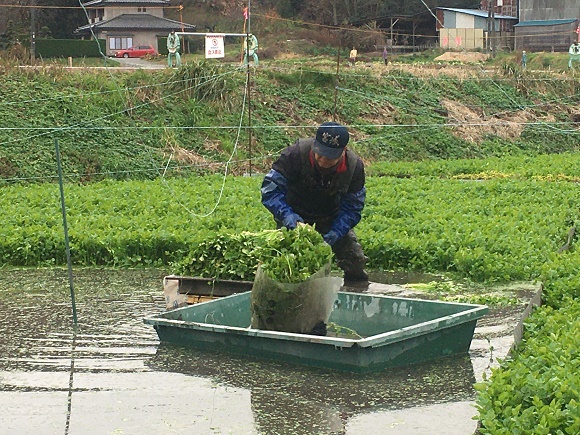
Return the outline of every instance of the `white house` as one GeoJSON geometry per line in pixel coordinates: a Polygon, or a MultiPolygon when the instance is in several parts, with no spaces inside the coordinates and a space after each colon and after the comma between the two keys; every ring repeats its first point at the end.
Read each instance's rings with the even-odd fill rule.
{"type": "Polygon", "coordinates": [[[197,26],[164,18],[164,8],[170,7],[170,0],[94,0],[83,4],[88,13],[89,23],[76,29],[75,33],[90,37],[94,36],[99,39],[106,39],[106,55],[113,55],[117,50],[129,48],[135,45],[152,45],[158,52],[160,48],[159,38],[166,38],[171,31],[180,31],[195,32],[197,26]]]}

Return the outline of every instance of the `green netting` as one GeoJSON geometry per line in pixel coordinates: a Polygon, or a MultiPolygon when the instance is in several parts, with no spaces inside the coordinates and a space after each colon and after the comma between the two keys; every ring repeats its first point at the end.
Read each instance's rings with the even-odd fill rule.
{"type": "Polygon", "coordinates": [[[328,262],[325,266],[303,282],[295,283],[281,283],[267,276],[262,267],[258,267],[252,290],[251,297],[252,328],[298,333],[309,333],[320,322],[327,322],[333,307],[336,296],[342,282],[341,278],[330,276],[331,262],[328,262]]]}

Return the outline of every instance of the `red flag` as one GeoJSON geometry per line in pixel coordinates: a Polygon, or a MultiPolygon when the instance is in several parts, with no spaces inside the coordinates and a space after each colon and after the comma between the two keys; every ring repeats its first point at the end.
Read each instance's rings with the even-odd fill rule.
{"type": "Polygon", "coordinates": [[[243,10],[243,15],[245,20],[247,20],[249,15],[248,8],[249,7],[245,7],[243,10]]]}

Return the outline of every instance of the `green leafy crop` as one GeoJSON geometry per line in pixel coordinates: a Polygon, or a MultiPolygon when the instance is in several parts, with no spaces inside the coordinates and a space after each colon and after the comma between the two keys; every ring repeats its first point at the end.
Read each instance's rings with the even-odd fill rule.
{"type": "Polygon", "coordinates": [[[262,263],[262,268],[270,278],[282,283],[296,283],[304,281],[328,264],[332,258],[332,250],[324,241],[321,235],[312,227],[308,225],[299,225],[295,230],[289,231],[283,228],[275,231],[266,231],[262,233],[263,245],[256,248],[257,255],[262,263]]]}
{"type": "Polygon", "coordinates": [[[238,279],[253,280],[259,263],[267,275],[278,282],[293,283],[304,281],[332,260],[332,250],[323,240],[322,236],[312,227],[308,225],[301,225],[294,230],[290,231],[284,228],[273,230],[266,230],[258,232],[222,233],[197,244],[185,258],[173,265],[174,271],[179,274],[214,278],[219,279],[238,279]]]}

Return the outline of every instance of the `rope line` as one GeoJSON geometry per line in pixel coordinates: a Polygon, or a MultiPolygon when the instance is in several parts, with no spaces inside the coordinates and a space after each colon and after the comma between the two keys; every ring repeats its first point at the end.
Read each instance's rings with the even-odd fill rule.
{"type": "MultiPolygon", "coordinates": [[[[291,129],[316,129],[317,125],[253,125],[250,127],[246,125],[238,126],[219,126],[144,126],[92,127],[79,127],[81,128],[67,127],[58,128],[50,127],[0,127],[0,130],[13,131],[23,130],[59,131],[85,131],[89,130],[104,131],[111,130],[113,131],[132,130],[235,130],[239,129],[244,130],[268,130],[291,129]]],[[[391,129],[422,127],[435,128],[440,127],[475,126],[488,126],[490,122],[447,122],[445,123],[436,123],[384,124],[349,124],[348,128],[393,128],[391,129]]],[[[542,121],[508,121],[496,120],[493,125],[518,125],[525,126],[548,125],[556,126],[559,125],[569,125],[569,122],[561,121],[554,121],[550,122],[542,121]]],[[[25,140],[37,137],[42,135],[37,135],[15,140],[16,141],[25,140]]],[[[496,115],[494,113],[486,116],[488,118],[496,115]]],[[[499,114],[505,114],[511,112],[499,112],[499,114]]],[[[2,145],[10,142],[0,143],[2,145]]]]}
{"type": "MultiPolygon", "coordinates": [[[[218,197],[214,205],[209,212],[202,214],[195,213],[178,199],[174,191],[165,179],[165,171],[161,179],[164,184],[173,195],[174,199],[176,199],[179,205],[187,211],[190,215],[200,218],[208,217],[214,213],[219,205],[223,196],[225,185],[230,164],[232,163],[234,155],[237,153],[239,143],[246,103],[249,86],[249,76],[247,76],[244,91],[243,103],[241,108],[238,129],[233,149],[228,159],[224,165],[224,172],[218,197]]],[[[173,155],[173,153],[168,160],[166,167],[167,168],[173,155]]]]}
{"type": "MultiPolygon", "coordinates": [[[[83,127],[87,124],[91,124],[95,122],[107,119],[121,114],[130,112],[167,99],[183,93],[189,92],[192,88],[184,88],[184,89],[175,92],[156,99],[151,100],[141,104],[130,107],[127,107],[122,110],[98,117],[66,126],[56,128],[52,128],[45,132],[35,135],[27,136],[22,138],[10,140],[4,142],[0,142],[0,146],[36,138],[48,135],[50,133],[62,132],[72,130],[76,127],[83,127]]],[[[194,89],[204,84],[203,83],[193,87],[194,89]]],[[[216,80],[220,77],[218,76],[214,76],[216,80]]]]}

